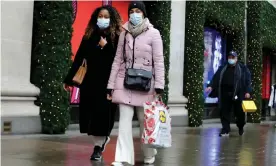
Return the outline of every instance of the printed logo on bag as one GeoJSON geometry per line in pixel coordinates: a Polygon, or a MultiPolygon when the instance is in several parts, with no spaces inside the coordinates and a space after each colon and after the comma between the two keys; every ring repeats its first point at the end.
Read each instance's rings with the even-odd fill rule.
{"type": "Polygon", "coordinates": [[[160,111],[159,114],[159,119],[161,123],[166,123],[166,116],[165,111],[160,111]]]}

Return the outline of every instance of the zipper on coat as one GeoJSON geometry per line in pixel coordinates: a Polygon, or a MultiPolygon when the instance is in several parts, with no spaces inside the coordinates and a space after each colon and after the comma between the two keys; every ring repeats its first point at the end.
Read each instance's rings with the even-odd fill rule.
{"type": "Polygon", "coordinates": [[[135,45],[135,39],[134,37],[133,45],[133,49],[132,62],[132,69],[134,66],[134,59],[135,45]]]}

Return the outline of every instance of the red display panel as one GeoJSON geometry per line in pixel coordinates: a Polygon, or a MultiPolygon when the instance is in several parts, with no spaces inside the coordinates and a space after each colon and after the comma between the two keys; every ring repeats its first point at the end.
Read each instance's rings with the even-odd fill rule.
{"type": "MultiPolygon", "coordinates": [[[[72,37],[71,41],[72,49],[72,61],[79,47],[81,40],[83,36],[89,20],[90,20],[91,15],[96,8],[101,6],[107,4],[111,5],[117,9],[120,14],[122,18],[124,24],[128,19],[128,9],[129,1],[113,1],[108,0],[103,1],[72,1],[74,10],[73,34],[72,37]]],[[[79,103],[79,94],[80,96],[79,90],[75,87],[73,87],[71,91],[71,104],[75,104],[74,105],[79,103]]]]}

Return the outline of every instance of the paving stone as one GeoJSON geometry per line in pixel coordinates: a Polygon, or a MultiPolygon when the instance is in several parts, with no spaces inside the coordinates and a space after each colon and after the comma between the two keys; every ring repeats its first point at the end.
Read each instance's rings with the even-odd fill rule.
{"type": "MultiPolygon", "coordinates": [[[[173,140],[173,145],[171,149],[159,149],[154,166],[276,166],[276,129],[270,125],[247,125],[245,129],[245,133],[241,138],[237,133],[239,132],[233,127],[230,138],[222,138],[218,137],[220,129],[218,126],[212,126],[197,128],[173,128],[172,136],[173,140]]],[[[11,136],[2,136],[1,162],[3,166],[79,166],[103,166],[110,165],[114,159],[116,144],[116,135],[112,136],[111,140],[104,154],[104,162],[91,162],[89,158],[93,149],[92,139],[88,136],[75,134],[76,135],[36,136],[27,136],[15,138],[11,136]]],[[[140,139],[135,137],[136,166],[143,166],[142,159],[142,153],[140,149],[140,139]]]]}

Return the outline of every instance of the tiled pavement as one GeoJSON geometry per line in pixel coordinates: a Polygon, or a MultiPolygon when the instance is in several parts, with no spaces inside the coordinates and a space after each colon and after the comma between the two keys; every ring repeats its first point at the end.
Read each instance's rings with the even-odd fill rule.
{"type": "MultiPolygon", "coordinates": [[[[248,124],[246,127],[246,133],[241,138],[237,133],[237,129],[233,126],[232,132],[229,138],[222,138],[218,137],[219,129],[219,125],[206,125],[200,128],[173,128],[173,147],[165,150],[159,150],[155,166],[276,166],[276,128],[270,125],[256,125],[248,124]]],[[[65,135],[61,136],[10,136],[2,136],[2,141],[1,158],[2,166],[101,166],[110,165],[114,158],[116,138],[116,130],[114,135],[104,154],[104,163],[90,162],[89,159],[92,149],[91,138],[84,135],[80,135],[76,132],[69,132],[65,135]]],[[[138,136],[135,140],[137,166],[141,166],[141,152],[139,146],[138,136]]]]}

